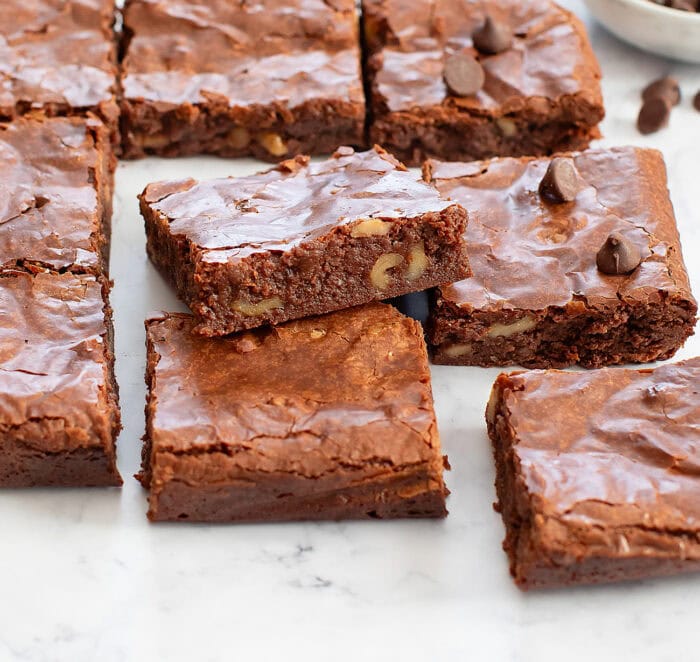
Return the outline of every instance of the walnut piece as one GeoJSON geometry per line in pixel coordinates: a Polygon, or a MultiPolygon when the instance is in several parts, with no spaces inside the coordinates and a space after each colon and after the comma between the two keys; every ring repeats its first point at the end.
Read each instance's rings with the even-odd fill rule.
{"type": "Polygon", "coordinates": [[[525,332],[535,327],[537,323],[536,319],[530,316],[526,316],[510,324],[495,323],[489,327],[487,335],[490,337],[509,337],[515,334],[525,332]]]}
{"type": "Polygon", "coordinates": [[[507,118],[503,117],[496,120],[496,123],[499,129],[503,136],[509,138],[515,136],[517,132],[517,127],[515,123],[512,119],[507,118]]]}
{"type": "Polygon", "coordinates": [[[429,265],[429,260],[425,252],[423,241],[411,247],[408,258],[408,266],[406,272],[406,276],[407,280],[412,281],[416,280],[424,274],[429,265]]]}
{"type": "Polygon", "coordinates": [[[352,227],[351,232],[351,237],[356,238],[360,237],[379,236],[384,236],[388,234],[392,225],[391,223],[380,219],[368,218],[355,223],[352,227]]]}
{"type": "Polygon", "coordinates": [[[234,149],[244,149],[249,145],[251,138],[250,134],[246,128],[242,127],[234,127],[228,134],[227,139],[228,145],[234,149]]]}
{"type": "Polygon", "coordinates": [[[283,307],[282,301],[279,297],[274,296],[255,303],[239,300],[233,304],[233,309],[246,316],[250,317],[262,315],[274,309],[283,307]]]}
{"type": "Polygon", "coordinates": [[[388,253],[380,256],[375,263],[370,273],[370,280],[373,286],[378,290],[385,290],[389,284],[390,280],[390,276],[389,271],[399,265],[403,262],[403,258],[400,254],[394,253],[388,253]]]}
{"type": "Polygon", "coordinates": [[[466,355],[471,353],[472,349],[471,344],[454,344],[444,349],[444,354],[450,358],[454,358],[466,355]]]}
{"type": "Polygon", "coordinates": [[[288,150],[287,146],[279,134],[271,132],[266,132],[258,135],[258,141],[271,155],[279,157],[285,155],[288,150]]]}

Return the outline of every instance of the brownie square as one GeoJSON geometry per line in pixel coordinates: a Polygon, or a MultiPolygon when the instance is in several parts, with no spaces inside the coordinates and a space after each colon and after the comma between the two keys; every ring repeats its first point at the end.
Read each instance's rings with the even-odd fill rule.
{"type": "Polygon", "coordinates": [[[147,321],[147,427],[140,480],[150,489],[150,520],[237,521],[442,517],[446,516],[442,458],[433,405],[427,354],[420,325],[387,305],[375,303],[325,316],[291,322],[275,328],[258,329],[227,338],[208,339],[192,334],[193,320],[189,315],[172,314],[147,321]]]}
{"type": "Polygon", "coordinates": [[[9,272],[0,275],[0,487],[59,486],[101,486],[122,485],[117,468],[115,441],[120,428],[118,396],[113,369],[114,362],[111,311],[106,301],[106,283],[91,275],[9,272]]]}
{"type": "Polygon", "coordinates": [[[98,119],[71,118],[19,119],[7,124],[0,124],[0,270],[19,268],[30,270],[45,269],[60,271],[103,273],[108,271],[111,223],[114,160],[106,127],[98,119]]]}
{"type": "Polygon", "coordinates": [[[267,172],[251,176],[200,181],[188,180],[150,184],[140,196],[142,213],[146,221],[147,249],[152,261],[176,285],[179,294],[196,315],[196,332],[206,335],[222,335],[247,328],[327,312],[424,289],[469,275],[464,238],[466,212],[460,206],[444,201],[436,191],[379,148],[360,154],[343,147],[328,161],[310,164],[307,157],[296,157],[267,172]]]}
{"type": "Polygon", "coordinates": [[[42,113],[49,116],[84,115],[89,111],[98,115],[107,125],[116,145],[118,130],[116,44],[112,28],[115,14],[115,0],[3,0],[0,4],[0,120],[11,120],[28,113],[42,113]]]}
{"type": "Polygon", "coordinates": [[[474,278],[438,288],[433,297],[428,325],[436,363],[485,366],[522,365],[529,367],[562,367],[578,363],[588,368],[628,362],[645,362],[671,357],[693,332],[698,308],[690,289],[674,215],[667,188],[665,164],[659,151],[629,147],[584,152],[561,158],[574,165],[581,189],[572,202],[554,203],[538,191],[551,160],[502,158],[474,164],[427,162],[423,175],[444,195],[471,210],[467,238],[474,278]],[[607,275],[597,268],[597,254],[612,232],[619,232],[641,252],[642,263],[628,275],[607,275]]]}
{"type": "Polygon", "coordinates": [[[408,164],[418,165],[427,157],[464,161],[499,156],[547,155],[553,152],[586,148],[590,140],[599,136],[596,126],[604,116],[599,67],[582,24],[573,14],[546,0],[363,0],[364,31],[367,53],[365,64],[371,110],[370,140],[380,144],[408,164]],[[454,95],[444,80],[446,61],[459,52],[476,58],[484,73],[484,84],[476,93],[465,96],[454,95]],[[512,46],[493,56],[477,52],[472,37],[488,16],[506,27],[512,38],[512,46]]]}
{"type": "Polygon", "coordinates": [[[496,460],[498,503],[506,529],[504,548],[509,555],[511,572],[519,588],[526,589],[630,580],[700,569],[700,371],[700,357],[653,370],[604,369],[588,372],[533,371],[500,375],[494,385],[486,416],[496,460]]]}
{"type": "Polygon", "coordinates": [[[330,153],[341,144],[364,145],[365,102],[361,76],[358,18],[354,0],[263,0],[253,3],[224,0],[127,0],[124,15],[125,34],[121,81],[123,89],[122,124],[125,156],[134,158],[149,154],[172,156],[211,153],[229,157],[251,155],[270,161],[298,154],[330,153]]]}

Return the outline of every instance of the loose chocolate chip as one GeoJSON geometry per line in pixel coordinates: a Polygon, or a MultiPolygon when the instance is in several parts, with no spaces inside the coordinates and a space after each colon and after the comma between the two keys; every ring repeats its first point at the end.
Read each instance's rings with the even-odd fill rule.
{"type": "Polygon", "coordinates": [[[463,53],[455,53],[447,58],[444,69],[444,79],[451,93],[457,96],[467,96],[472,95],[479,91],[483,86],[485,81],[485,76],[483,68],[479,62],[469,54],[463,53]]]}
{"type": "Polygon", "coordinates": [[[700,90],[695,96],[693,102],[693,104],[694,108],[700,112],[700,90]]]}
{"type": "Polygon", "coordinates": [[[667,100],[656,97],[644,102],[640,111],[637,122],[638,131],[645,135],[653,133],[668,125],[670,116],[671,108],[667,100]]]}
{"type": "Polygon", "coordinates": [[[481,53],[493,55],[506,51],[512,46],[513,40],[513,36],[512,31],[508,25],[500,21],[494,20],[492,17],[488,16],[482,26],[475,31],[472,36],[474,47],[481,53]]]}
{"type": "Polygon", "coordinates": [[[567,158],[557,157],[552,160],[549,165],[546,173],[541,182],[539,187],[540,195],[553,202],[560,203],[574,201],[581,187],[577,171],[572,160],[567,158]]]}
{"type": "Polygon", "coordinates": [[[644,102],[654,98],[660,98],[664,99],[672,106],[677,106],[681,100],[681,93],[679,84],[676,79],[669,77],[664,77],[650,83],[642,92],[642,98],[644,102]]]}
{"type": "Polygon", "coordinates": [[[641,262],[641,253],[638,247],[621,234],[617,232],[613,232],[608,237],[606,241],[598,252],[596,260],[598,269],[603,273],[610,275],[615,275],[628,274],[635,270],[641,262]]]}

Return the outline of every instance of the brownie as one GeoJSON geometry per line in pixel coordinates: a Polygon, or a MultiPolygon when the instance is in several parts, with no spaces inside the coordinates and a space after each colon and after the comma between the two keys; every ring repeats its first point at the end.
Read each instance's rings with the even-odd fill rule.
{"type": "Polygon", "coordinates": [[[114,486],[122,484],[116,465],[115,439],[120,429],[118,396],[113,369],[114,362],[111,311],[106,301],[107,282],[92,275],[14,272],[4,271],[0,277],[0,487],[59,486],[114,486]]]}
{"type": "Polygon", "coordinates": [[[211,153],[229,157],[251,155],[270,161],[303,153],[329,153],[342,144],[364,144],[365,103],[361,75],[358,18],[354,0],[259,0],[253,3],[224,0],[127,0],[124,15],[122,130],[125,156],[134,158],[149,154],[172,156],[211,153]]]}
{"type": "Polygon", "coordinates": [[[605,369],[587,372],[536,371],[500,374],[494,386],[486,415],[496,461],[498,502],[506,530],[504,548],[509,557],[511,572],[519,587],[526,589],[630,580],[700,569],[700,379],[700,357],[682,363],[665,365],[654,370],[605,369]]]}
{"type": "Polygon", "coordinates": [[[115,14],[115,0],[1,0],[0,5],[0,120],[12,120],[23,115],[41,113],[49,116],[84,115],[89,112],[97,114],[109,127],[113,140],[117,142],[118,124],[116,44],[112,28],[115,14]]]}
{"type": "Polygon", "coordinates": [[[0,124],[0,269],[17,269],[107,273],[109,260],[114,160],[106,126],[95,118],[69,118],[19,119],[7,124],[0,124]]]}
{"type": "Polygon", "coordinates": [[[547,155],[553,152],[585,148],[599,133],[596,127],[605,114],[600,86],[600,70],[581,22],[573,14],[546,0],[363,0],[364,32],[368,55],[365,63],[371,119],[370,137],[407,163],[417,165],[427,157],[464,161],[499,156],[547,155]],[[475,49],[473,37],[488,16],[510,35],[505,49],[491,55],[475,49]],[[457,84],[457,91],[450,88],[447,66],[453,56],[482,75],[473,92],[457,84]]]}
{"type": "Polygon", "coordinates": [[[698,310],[690,288],[667,186],[665,166],[660,152],[629,147],[584,152],[554,160],[573,167],[579,190],[571,202],[556,202],[539,190],[554,162],[546,158],[528,159],[501,158],[489,162],[457,163],[427,162],[423,174],[442,194],[470,209],[467,245],[475,277],[438,288],[432,297],[429,333],[436,363],[487,366],[519,364],[529,367],[562,367],[578,363],[588,368],[627,362],[644,362],[671,357],[693,331],[698,310]],[[598,268],[597,257],[608,236],[620,232],[642,262],[630,274],[607,274],[598,268]]]}
{"type": "Polygon", "coordinates": [[[342,147],[327,161],[310,164],[307,157],[296,157],[267,172],[247,177],[202,181],[187,180],[150,184],[140,196],[142,213],[146,221],[147,247],[150,258],[173,283],[196,317],[196,332],[206,335],[221,335],[248,328],[331,311],[424,289],[469,275],[463,235],[467,218],[463,207],[444,201],[435,191],[380,148],[361,153],[342,147]]]}
{"type": "Polygon", "coordinates": [[[444,517],[446,490],[442,476],[444,464],[435,420],[426,350],[420,325],[386,304],[373,304],[223,338],[209,339],[192,334],[193,320],[189,315],[173,314],[147,321],[147,428],[140,479],[150,490],[150,520],[237,521],[444,517]]]}

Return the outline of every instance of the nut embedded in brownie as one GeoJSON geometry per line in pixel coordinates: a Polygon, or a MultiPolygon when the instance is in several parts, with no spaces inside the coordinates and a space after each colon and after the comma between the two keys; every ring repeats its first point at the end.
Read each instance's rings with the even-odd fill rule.
{"type": "Polygon", "coordinates": [[[251,176],[198,182],[190,180],[150,184],[140,196],[142,213],[146,221],[147,249],[152,262],[176,285],[179,295],[195,313],[197,333],[213,336],[386,299],[470,276],[463,233],[468,219],[463,207],[446,201],[434,190],[379,147],[361,154],[344,147],[322,163],[310,163],[306,157],[295,157],[266,172],[251,176]]]}
{"type": "Polygon", "coordinates": [[[644,362],[669,358],[693,332],[697,311],[683,260],[672,206],[669,200],[663,158],[654,150],[620,148],[591,151],[553,158],[507,158],[471,163],[427,162],[423,175],[447,198],[471,211],[466,237],[473,278],[439,287],[432,296],[428,333],[435,363],[488,366],[521,365],[529,367],[562,367],[578,363],[589,368],[628,362],[644,362]]]}
{"type": "Polygon", "coordinates": [[[700,357],[650,370],[606,369],[588,372],[532,371],[499,375],[485,413],[496,461],[498,505],[506,528],[504,546],[515,582],[523,589],[530,589],[631,580],[700,570],[700,476],[697,469],[700,462],[700,357]]]}
{"type": "Polygon", "coordinates": [[[387,0],[363,0],[366,77],[368,81],[370,112],[370,138],[410,165],[418,165],[427,157],[466,161],[497,156],[539,155],[587,147],[591,139],[599,136],[597,126],[604,116],[599,67],[582,24],[576,17],[548,0],[451,0],[447,2],[387,0]]]}
{"type": "Polygon", "coordinates": [[[148,385],[147,426],[140,479],[150,490],[150,520],[228,521],[262,521],[428,517],[446,516],[442,457],[433,406],[426,349],[420,325],[387,305],[375,303],[369,305],[222,338],[208,339],[192,334],[192,316],[174,314],[146,321],[148,356],[146,380],[148,385]]]}
{"type": "Polygon", "coordinates": [[[171,156],[211,153],[229,157],[250,155],[269,161],[300,154],[329,154],[342,144],[364,145],[365,103],[361,77],[358,18],[354,0],[259,0],[256,4],[226,0],[127,0],[124,12],[124,57],[121,70],[122,100],[122,130],[125,156],[133,158],[151,154],[171,156]]]}

